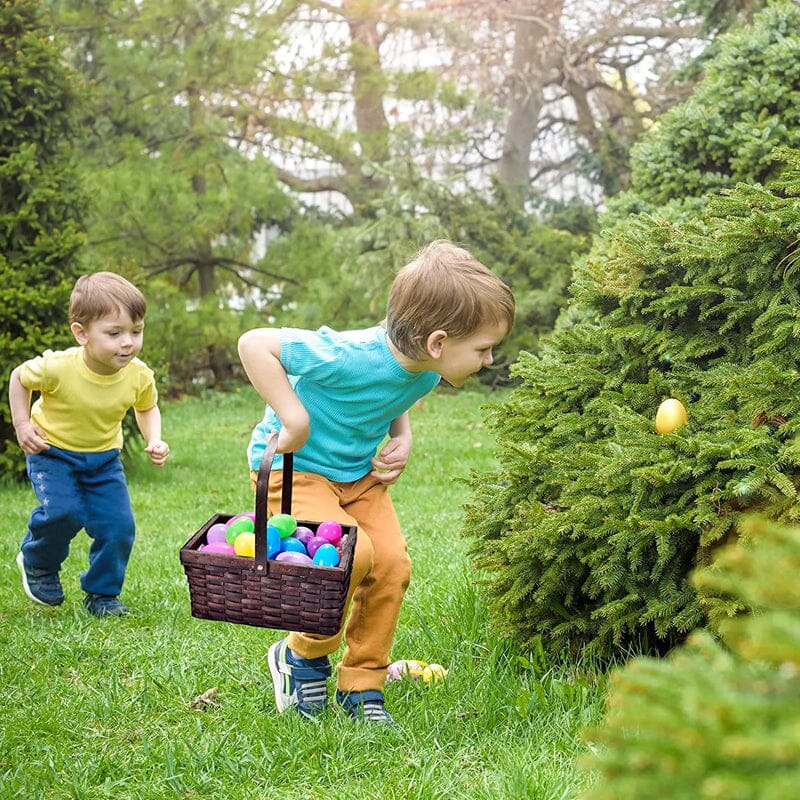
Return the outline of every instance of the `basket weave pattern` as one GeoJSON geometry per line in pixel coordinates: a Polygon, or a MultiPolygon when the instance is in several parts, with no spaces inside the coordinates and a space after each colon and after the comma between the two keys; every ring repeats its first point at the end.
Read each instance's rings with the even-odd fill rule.
{"type": "MultiPolygon", "coordinates": [[[[268,442],[257,480],[255,515],[256,555],[251,558],[207,552],[198,548],[206,542],[207,531],[214,523],[226,523],[232,515],[217,514],[207,521],[181,548],[180,557],[189,585],[192,616],[199,618],[284,630],[330,635],[337,633],[341,626],[352,569],[356,538],[355,526],[342,525],[341,558],[338,567],[307,566],[266,559],[266,502],[269,474],[277,445],[276,434],[268,442]]],[[[287,453],[284,457],[282,513],[291,513],[292,456],[287,453]]],[[[315,531],[319,523],[298,520],[298,524],[315,531]]]]}

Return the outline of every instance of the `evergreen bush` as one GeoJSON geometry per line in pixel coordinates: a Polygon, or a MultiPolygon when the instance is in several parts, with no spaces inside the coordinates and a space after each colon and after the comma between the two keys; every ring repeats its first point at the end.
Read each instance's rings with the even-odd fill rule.
{"type": "Polygon", "coordinates": [[[476,566],[488,571],[486,580],[496,620],[507,633],[526,644],[542,636],[549,646],[610,656],[631,647],[667,649],[704,621],[704,613],[724,615],[732,611],[729,599],[707,598],[704,609],[687,576],[725,538],[735,535],[740,514],[756,507],[777,520],[800,519],[797,491],[800,456],[794,437],[800,428],[800,282],[800,152],[786,150],[787,174],[771,189],[744,185],[713,199],[698,220],[676,223],[641,214],[618,228],[599,262],[588,256],[575,279],[576,293],[587,317],[546,340],[539,355],[523,355],[514,370],[522,385],[491,412],[490,421],[498,433],[500,472],[476,477],[464,524],[476,566]],[[688,407],[689,423],[674,433],[658,436],[652,423],[659,403],[672,395],[688,407]]]}
{"type": "MultiPolygon", "coordinates": [[[[571,304],[538,354],[522,354],[513,371],[521,386],[488,416],[497,431],[500,467],[494,475],[474,475],[464,526],[476,568],[482,568],[497,627],[524,645],[543,639],[550,648],[613,657],[639,649],[661,653],[678,643],[695,627],[736,612],[731,598],[699,597],[687,577],[724,540],[736,537],[738,518],[754,508],[778,520],[797,520],[798,450],[793,438],[800,420],[800,298],[797,290],[800,231],[800,156],[795,149],[779,149],[766,154],[745,136],[761,140],[759,126],[743,129],[737,120],[742,108],[721,102],[747,82],[770,88],[768,94],[783,97],[783,67],[788,68],[786,90],[792,96],[795,66],[784,63],[778,43],[795,54],[800,8],[780,2],[756,18],[751,34],[758,46],[746,47],[747,31],[738,32],[720,44],[722,65],[708,64],[709,86],[702,82],[697,92],[719,100],[729,117],[714,134],[691,121],[698,109],[693,100],[664,118],[638,154],[640,182],[608,214],[588,256],[575,265],[571,304]],[[727,129],[730,164],[725,182],[687,180],[687,174],[715,172],[689,158],[712,144],[724,152],[727,129]],[[657,435],[652,424],[659,404],[670,395],[688,406],[689,423],[673,434],[657,435]],[[746,183],[725,190],[735,179],[769,176],[770,184],[746,183]],[[739,71],[722,66],[737,53],[749,55],[739,71]],[[648,178],[643,170],[648,159],[655,165],[648,178]]],[[[790,104],[779,107],[783,125],[797,129],[790,104]]]]}
{"type": "Polygon", "coordinates": [[[80,92],[72,75],[61,60],[58,45],[48,34],[40,0],[18,0],[0,5],[0,364],[4,376],[0,390],[0,474],[24,475],[24,456],[17,444],[8,407],[8,377],[14,366],[46,349],[67,345],[73,341],[67,324],[68,298],[77,273],[76,254],[83,242],[81,219],[85,201],[77,181],[72,144],[77,134],[74,113],[80,92]]]}
{"type": "Polygon", "coordinates": [[[675,650],[668,659],[636,658],[612,677],[604,726],[586,734],[594,745],[584,765],[599,777],[583,800],[638,800],[649,797],[694,800],[726,798],[741,800],[786,800],[797,796],[800,785],[800,738],[797,721],[800,716],[800,585],[796,579],[800,568],[800,528],[785,528],[754,517],[743,525],[743,539],[748,542],[723,549],[713,567],[698,571],[694,580],[701,593],[730,596],[749,611],[720,624],[720,641],[706,631],[695,633],[686,645],[675,650]]]}
{"type": "Polygon", "coordinates": [[[751,25],[722,36],[714,43],[715,57],[706,63],[704,77],[687,101],[663,114],[631,152],[631,193],[642,200],[661,205],[671,199],[696,196],[732,187],[739,182],[766,182],[775,170],[774,149],[778,146],[800,147],[800,8],[794,3],[781,0],[754,17],[751,25]]]}

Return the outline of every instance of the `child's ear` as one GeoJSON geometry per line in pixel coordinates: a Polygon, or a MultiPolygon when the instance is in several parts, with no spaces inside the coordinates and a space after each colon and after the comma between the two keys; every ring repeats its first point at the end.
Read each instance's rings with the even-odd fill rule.
{"type": "Polygon", "coordinates": [[[443,330],[437,330],[429,334],[426,343],[426,349],[429,356],[433,359],[438,359],[441,355],[444,343],[448,336],[447,332],[443,330]]]}
{"type": "Polygon", "coordinates": [[[70,327],[71,330],[75,338],[79,345],[83,345],[87,342],[87,337],[86,332],[83,325],[77,322],[73,322],[70,327]]]}

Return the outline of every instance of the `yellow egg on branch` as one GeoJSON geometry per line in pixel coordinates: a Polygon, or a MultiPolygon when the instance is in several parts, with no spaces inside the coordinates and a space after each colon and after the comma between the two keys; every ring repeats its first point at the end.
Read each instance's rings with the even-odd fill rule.
{"type": "Polygon", "coordinates": [[[683,426],[688,421],[688,417],[686,409],[682,402],[674,398],[669,398],[661,403],[657,411],[655,419],[655,426],[657,434],[665,434],[673,432],[683,426]]]}

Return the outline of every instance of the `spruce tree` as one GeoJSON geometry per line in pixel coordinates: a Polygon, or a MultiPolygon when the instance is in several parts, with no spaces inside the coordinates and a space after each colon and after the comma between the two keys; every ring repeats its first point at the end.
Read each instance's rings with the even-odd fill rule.
{"type": "MultiPolygon", "coordinates": [[[[546,341],[539,356],[522,356],[514,371],[523,383],[490,417],[498,435],[502,471],[493,477],[477,476],[465,523],[476,565],[486,570],[496,618],[508,633],[527,644],[542,635],[549,644],[611,655],[632,644],[649,648],[667,648],[704,621],[704,609],[687,577],[696,563],[706,560],[716,545],[734,535],[742,512],[758,507],[776,519],[797,519],[800,452],[793,439],[800,426],[800,397],[797,239],[800,233],[800,153],[792,151],[785,180],[773,191],[746,185],[713,200],[699,221],[674,224],[642,215],[616,233],[614,263],[595,264],[588,259],[579,282],[581,299],[597,313],[546,341]],[[660,436],[654,429],[655,410],[668,396],[681,400],[688,410],[688,424],[674,432],[660,436]]],[[[725,614],[730,602],[709,597],[705,610],[725,614]]]]}
{"type": "Polygon", "coordinates": [[[24,458],[16,442],[7,401],[7,377],[13,367],[45,349],[67,344],[72,340],[67,324],[68,297],[77,272],[76,254],[82,243],[81,218],[84,201],[77,181],[72,144],[77,134],[74,113],[79,93],[72,75],[62,62],[60,52],[45,23],[40,0],[15,0],[0,5],[0,363],[5,378],[0,389],[0,470],[4,474],[24,475],[24,458]]]}
{"type": "Polygon", "coordinates": [[[689,642],[666,659],[638,658],[613,675],[608,700],[608,715],[602,728],[586,734],[595,743],[584,765],[599,777],[582,800],[638,800],[651,797],[670,799],[735,798],[742,800],[785,800],[796,797],[800,786],[800,738],[796,729],[800,710],[800,588],[796,577],[800,568],[800,528],[785,528],[755,517],[747,520],[742,529],[751,546],[732,546],[722,551],[713,568],[699,571],[694,580],[701,593],[729,596],[748,611],[720,625],[721,641],[706,631],[693,634],[689,642]]]}

